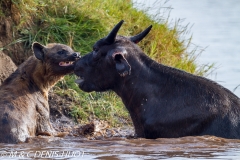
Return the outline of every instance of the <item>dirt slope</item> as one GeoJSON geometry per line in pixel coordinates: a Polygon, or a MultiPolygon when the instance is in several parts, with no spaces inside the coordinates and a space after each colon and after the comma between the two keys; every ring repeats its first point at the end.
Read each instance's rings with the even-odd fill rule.
{"type": "Polygon", "coordinates": [[[16,70],[17,67],[13,62],[10,57],[6,55],[2,52],[0,50],[0,86],[1,84],[12,72],[16,70]]]}

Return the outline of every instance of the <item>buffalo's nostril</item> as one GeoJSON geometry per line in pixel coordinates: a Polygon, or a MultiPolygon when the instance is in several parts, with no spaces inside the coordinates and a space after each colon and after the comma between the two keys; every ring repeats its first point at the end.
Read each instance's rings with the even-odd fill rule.
{"type": "Polygon", "coordinates": [[[73,52],[73,56],[76,58],[80,58],[81,57],[79,53],[78,52],[75,52],[74,54],[73,52]]]}

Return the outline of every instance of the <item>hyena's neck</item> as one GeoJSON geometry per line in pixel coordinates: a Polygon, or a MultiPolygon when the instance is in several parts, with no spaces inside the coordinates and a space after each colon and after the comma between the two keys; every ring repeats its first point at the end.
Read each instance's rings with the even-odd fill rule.
{"type": "Polygon", "coordinates": [[[36,85],[39,89],[45,98],[48,99],[48,93],[51,88],[61,79],[64,77],[62,76],[54,75],[51,71],[48,71],[44,72],[36,72],[35,76],[33,76],[34,81],[36,85]]]}
{"type": "Polygon", "coordinates": [[[29,65],[29,69],[28,73],[31,78],[29,78],[33,80],[33,85],[37,87],[38,91],[39,90],[46,100],[48,100],[48,93],[51,88],[64,76],[56,75],[54,75],[54,74],[51,70],[47,69],[47,64],[45,63],[43,63],[35,58],[36,57],[33,57],[32,62],[33,62],[32,65],[33,66],[32,69],[29,65]]]}

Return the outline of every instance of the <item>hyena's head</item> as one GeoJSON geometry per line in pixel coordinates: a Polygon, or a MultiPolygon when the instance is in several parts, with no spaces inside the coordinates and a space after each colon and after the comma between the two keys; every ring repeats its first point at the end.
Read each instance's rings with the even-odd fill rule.
{"type": "Polygon", "coordinates": [[[32,49],[36,58],[46,65],[46,70],[52,72],[53,75],[64,75],[73,72],[74,68],[75,61],[80,58],[80,56],[78,52],[74,52],[69,46],[63,44],[55,43],[51,43],[45,46],[37,42],[34,42],[32,46],[32,49]]]}

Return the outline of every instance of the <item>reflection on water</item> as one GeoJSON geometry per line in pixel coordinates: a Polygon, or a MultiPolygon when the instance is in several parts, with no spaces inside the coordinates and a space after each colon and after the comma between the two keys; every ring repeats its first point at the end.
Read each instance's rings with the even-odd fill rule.
{"type": "Polygon", "coordinates": [[[88,140],[86,139],[69,137],[62,139],[49,142],[40,140],[32,143],[12,145],[13,144],[0,144],[0,158],[22,159],[33,158],[43,158],[66,159],[112,159],[176,159],[192,159],[196,158],[209,159],[236,159],[240,157],[240,140],[223,139],[212,136],[201,136],[199,137],[167,138],[169,139],[161,138],[155,140],[143,139],[110,138],[102,140],[88,140]]]}

